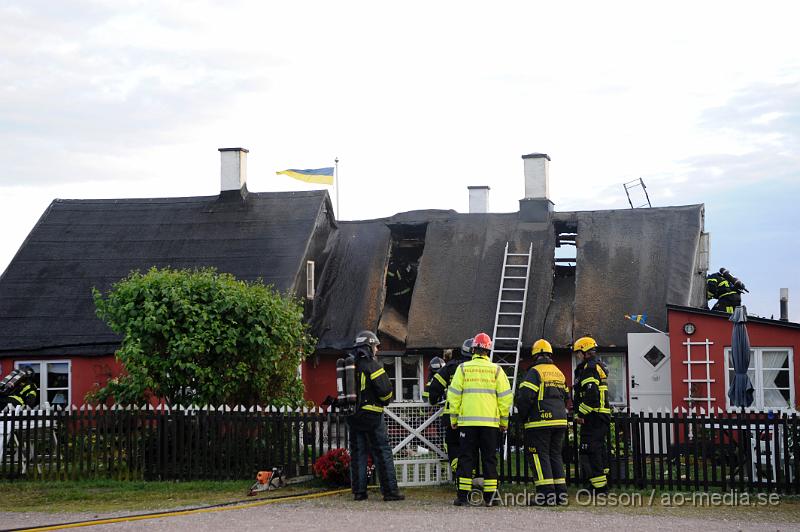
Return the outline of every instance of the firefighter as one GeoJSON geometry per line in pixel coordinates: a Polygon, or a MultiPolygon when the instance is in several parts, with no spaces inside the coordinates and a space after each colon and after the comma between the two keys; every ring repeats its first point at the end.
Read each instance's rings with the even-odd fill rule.
{"type": "Polygon", "coordinates": [[[580,424],[580,448],[581,470],[595,492],[607,493],[608,473],[606,441],[609,430],[611,413],[608,397],[608,369],[596,356],[597,342],[590,337],[582,337],[573,344],[573,352],[582,359],[575,372],[573,407],[575,412],[576,423],[580,424]]]}
{"type": "Polygon", "coordinates": [[[436,373],[432,373],[427,386],[429,395],[427,399],[433,405],[445,400],[445,405],[442,418],[442,423],[445,433],[445,446],[448,456],[449,463],[454,476],[457,470],[459,451],[459,439],[458,430],[451,426],[450,418],[452,411],[446,400],[449,386],[458,366],[470,359],[472,346],[472,338],[468,338],[463,343],[459,351],[453,355],[443,368],[436,373]]]}
{"type": "Polygon", "coordinates": [[[567,429],[567,412],[566,407],[568,396],[565,375],[553,364],[551,343],[541,338],[533,344],[532,350],[533,364],[520,385],[515,402],[517,415],[524,422],[525,436],[525,444],[535,475],[536,497],[528,502],[534,505],[554,505],[568,503],[562,452],[567,429]]]}
{"type": "Polygon", "coordinates": [[[372,455],[377,469],[384,501],[395,501],[405,499],[398,489],[391,448],[388,443],[386,429],[383,416],[383,407],[389,403],[392,396],[392,385],[381,363],[377,361],[376,357],[380,343],[376,335],[370,331],[362,331],[356,336],[354,349],[352,354],[356,362],[356,386],[358,390],[355,413],[348,418],[351,453],[351,483],[355,501],[367,500],[367,467],[368,453],[372,455]]]}
{"type": "Polygon", "coordinates": [[[459,453],[457,470],[458,490],[454,505],[461,506],[468,504],[468,495],[471,490],[474,455],[480,450],[484,477],[483,496],[487,506],[496,505],[497,476],[496,457],[499,434],[507,430],[509,410],[512,402],[512,393],[507,376],[501,367],[489,361],[492,343],[488,334],[481,332],[474,337],[472,345],[472,359],[459,365],[448,390],[447,399],[450,406],[452,428],[459,431],[459,453]]]}
{"type": "Polygon", "coordinates": [[[429,398],[429,392],[430,386],[434,378],[435,374],[439,372],[446,364],[445,360],[439,357],[433,357],[430,362],[428,367],[428,371],[429,379],[426,383],[423,390],[422,397],[424,401],[428,401],[432,406],[440,401],[429,402],[429,398]]]}
{"type": "Polygon", "coordinates": [[[722,268],[718,272],[708,275],[707,280],[707,300],[718,299],[712,310],[724,312],[732,314],[737,306],[741,306],[741,294],[747,291],[744,283],[737,278],[732,276],[728,269],[722,268]]]}
{"type": "Polygon", "coordinates": [[[7,377],[3,379],[3,398],[4,406],[25,406],[32,408],[39,405],[39,391],[36,381],[36,374],[30,366],[24,366],[20,368],[12,371],[7,377]]]}

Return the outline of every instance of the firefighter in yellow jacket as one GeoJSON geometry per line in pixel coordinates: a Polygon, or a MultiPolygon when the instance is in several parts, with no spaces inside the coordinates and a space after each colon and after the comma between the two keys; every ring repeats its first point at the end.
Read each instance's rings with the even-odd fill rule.
{"type": "Polygon", "coordinates": [[[525,445],[535,476],[536,497],[527,501],[533,505],[551,505],[568,503],[562,453],[567,427],[567,412],[566,407],[568,396],[565,376],[553,362],[551,344],[542,338],[534,343],[532,350],[533,364],[520,385],[515,401],[516,413],[524,424],[525,434],[525,445]]]}
{"type": "Polygon", "coordinates": [[[457,471],[458,481],[458,490],[454,505],[461,506],[468,504],[468,496],[472,486],[472,475],[476,451],[480,449],[484,479],[483,495],[486,505],[492,505],[496,502],[495,493],[497,489],[497,469],[496,456],[500,431],[506,432],[508,425],[508,419],[512,398],[512,393],[507,376],[501,368],[489,360],[492,342],[487,333],[478,333],[473,340],[471,360],[463,363],[457,369],[448,390],[447,398],[451,413],[451,427],[458,428],[459,438],[459,454],[457,471]]]}

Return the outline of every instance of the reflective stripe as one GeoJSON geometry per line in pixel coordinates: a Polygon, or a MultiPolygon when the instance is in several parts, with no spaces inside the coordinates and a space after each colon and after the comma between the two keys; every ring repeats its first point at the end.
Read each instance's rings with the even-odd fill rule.
{"type": "Polygon", "coordinates": [[[535,482],[538,482],[544,480],[543,472],[541,467],[541,463],[537,453],[532,453],[533,458],[534,462],[535,471],[539,480],[535,482]]]}
{"type": "Polygon", "coordinates": [[[361,407],[364,410],[375,412],[382,413],[384,409],[381,407],[373,405],[366,404],[361,407]]]}
{"type": "Polygon", "coordinates": [[[386,402],[390,400],[392,396],[392,392],[390,392],[386,395],[378,398],[381,400],[381,401],[386,402]]]}
{"type": "Polygon", "coordinates": [[[370,380],[374,380],[380,376],[385,374],[385,369],[383,368],[379,368],[381,369],[377,370],[370,375],[370,380]]]}
{"type": "Polygon", "coordinates": [[[527,381],[523,381],[525,382],[521,383],[520,387],[528,388],[536,392],[538,391],[539,387],[527,381]]]}
{"type": "Polygon", "coordinates": [[[532,421],[524,424],[525,429],[541,427],[553,427],[562,426],[566,427],[568,424],[566,419],[560,419],[558,420],[550,420],[532,421]]]}
{"type": "Polygon", "coordinates": [[[458,419],[458,423],[476,421],[480,422],[484,422],[499,423],[499,418],[493,417],[471,416],[460,416],[458,419]]]}
{"type": "Polygon", "coordinates": [[[535,487],[536,486],[549,485],[553,485],[554,483],[555,482],[551,479],[546,479],[544,480],[538,480],[534,482],[535,487]]]}
{"type": "Polygon", "coordinates": [[[581,381],[580,386],[584,386],[589,383],[594,383],[598,385],[598,387],[600,383],[599,380],[593,377],[589,377],[581,381]]]}
{"type": "Polygon", "coordinates": [[[430,395],[428,391],[423,391],[422,396],[424,398],[428,398],[429,396],[430,395]]]}
{"type": "Polygon", "coordinates": [[[590,407],[584,403],[581,403],[578,408],[580,413],[586,414],[591,413],[594,409],[590,407]]]}
{"type": "Polygon", "coordinates": [[[492,394],[492,395],[496,394],[496,390],[495,389],[485,388],[465,388],[462,392],[466,394],[473,393],[492,394]]]}
{"type": "Polygon", "coordinates": [[[600,475],[602,476],[594,477],[589,479],[593,487],[603,487],[607,485],[607,477],[604,475],[600,475]]]}
{"type": "Polygon", "coordinates": [[[566,482],[565,478],[557,478],[553,480],[553,483],[557,485],[560,484],[566,484],[566,482]]]}
{"type": "Polygon", "coordinates": [[[463,392],[451,386],[451,387],[448,388],[448,393],[453,393],[457,395],[462,395],[463,392]]]}
{"type": "Polygon", "coordinates": [[[361,373],[360,382],[360,390],[363,391],[366,389],[366,375],[363,373],[361,373]]]}
{"type": "Polygon", "coordinates": [[[445,379],[439,374],[438,373],[434,375],[434,378],[442,384],[442,386],[447,387],[447,383],[445,379]]]}
{"type": "Polygon", "coordinates": [[[512,390],[510,389],[507,390],[503,392],[497,393],[497,397],[503,397],[512,393],[512,390]]]}

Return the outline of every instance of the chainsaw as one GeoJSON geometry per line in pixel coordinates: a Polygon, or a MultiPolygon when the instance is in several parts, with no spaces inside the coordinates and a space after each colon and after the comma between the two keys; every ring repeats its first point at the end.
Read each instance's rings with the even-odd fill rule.
{"type": "Polygon", "coordinates": [[[248,496],[252,496],[261,491],[268,491],[282,487],[286,485],[284,477],[283,469],[279,467],[274,467],[269,471],[258,471],[256,478],[256,483],[251,486],[248,493],[248,496]]]}

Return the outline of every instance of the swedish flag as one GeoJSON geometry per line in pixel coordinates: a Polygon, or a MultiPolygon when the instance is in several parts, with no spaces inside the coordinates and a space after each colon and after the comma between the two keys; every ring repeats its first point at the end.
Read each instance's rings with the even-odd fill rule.
{"type": "Polygon", "coordinates": [[[646,314],[631,314],[625,316],[632,321],[634,321],[641,324],[646,324],[647,316],[646,314]]]}
{"type": "Polygon", "coordinates": [[[277,175],[283,174],[302,181],[321,184],[332,185],[334,181],[334,167],[325,167],[327,168],[313,169],[289,169],[276,172],[277,175]]]}

